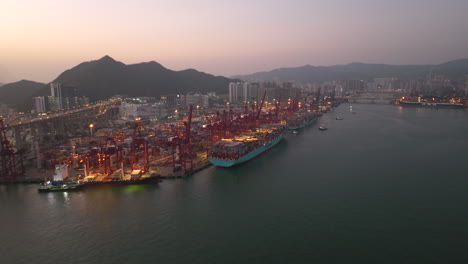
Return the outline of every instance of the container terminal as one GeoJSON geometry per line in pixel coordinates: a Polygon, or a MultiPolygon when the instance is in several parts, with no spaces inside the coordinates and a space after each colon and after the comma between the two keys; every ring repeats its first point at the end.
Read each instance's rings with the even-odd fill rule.
{"type": "Polygon", "coordinates": [[[268,103],[265,99],[265,93],[261,101],[250,102],[240,106],[227,105],[201,109],[198,105],[195,112],[193,105],[183,109],[174,109],[174,118],[163,121],[159,120],[155,122],[146,118],[137,117],[130,121],[121,121],[119,113],[119,107],[123,99],[117,98],[101,101],[78,108],[58,112],[42,117],[32,116],[19,119],[0,118],[0,183],[35,183],[53,181],[57,173],[56,169],[60,167],[61,181],[71,183],[82,183],[87,186],[137,184],[176,178],[186,177],[213,164],[220,167],[228,167],[248,161],[275,146],[289,129],[298,129],[314,122],[321,115],[340,102],[331,97],[318,101],[301,101],[298,95],[282,104],[281,97],[275,98],[268,103]],[[70,135],[65,138],[56,138],[50,141],[50,136],[59,132],[70,135]]]}

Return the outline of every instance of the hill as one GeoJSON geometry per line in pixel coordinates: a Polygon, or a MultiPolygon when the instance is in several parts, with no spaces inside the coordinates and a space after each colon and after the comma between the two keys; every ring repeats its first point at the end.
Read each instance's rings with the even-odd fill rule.
{"type": "Polygon", "coordinates": [[[351,63],[346,65],[324,66],[312,66],[308,65],[300,67],[290,68],[281,68],[266,72],[259,72],[247,75],[241,75],[231,77],[249,81],[289,81],[312,82],[318,82],[335,80],[358,79],[368,79],[390,77],[396,77],[402,79],[416,79],[425,78],[429,73],[438,74],[442,74],[454,79],[464,78],[468,72],[468,59],[461,59],[437,65],[395,65],[379,64],[351,63]]]}
{"type": "Polygon", "coordinates": [[[27,101],[32,105],[32,97],[44,88],[45,84],[37,82],[25,80],[23,80],[16,82],[2,85],[0,88],[0,102],[10,106],[15,107],[27,101]]]}
{"type": "MultiPolygon", "coordinates": [[[[165,94],[195,92],[205,92],[214,91],[220,93],[227,93],[228,85],[231,80],[225,77],[211,75],[191,69],[180,71],[174,71],[166,68],[154,61],[129,65],[119,62],[108,56],[102,58],[94,61],[84,62],[71,69],[67,70],[61,74],[53,81],[61,84],[63,88],[70,87],[74,87],[79,96],[86,96],[93,100],[97,100],[109,97],[118,94],[132,96],[159,96],[165,94]]],[[[47,93],[49,87],[44,87],[41,94],[47,93]]]]}

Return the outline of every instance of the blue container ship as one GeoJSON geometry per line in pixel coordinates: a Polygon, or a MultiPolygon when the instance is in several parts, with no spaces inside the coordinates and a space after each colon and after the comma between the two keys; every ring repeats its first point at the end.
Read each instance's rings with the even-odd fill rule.
{"type": "Polygon", "coordinates": [[[210,146],[208,153],[208,160],[214,165],[220,167],[231,167],[248,161],[262,154],[277,145],[282,139],[287,130],[286,125],[276,124],[270,124],[268,125],[262,125],[254,131],[248,132],[232,138],[219,140],[210,146]]]}

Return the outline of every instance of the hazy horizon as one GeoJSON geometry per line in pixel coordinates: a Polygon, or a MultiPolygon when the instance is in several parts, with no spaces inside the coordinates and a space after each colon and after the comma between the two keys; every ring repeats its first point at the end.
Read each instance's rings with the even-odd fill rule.
{"type": "Polygon", "coordinates": [[[468,7],[468,1],[458,0],[439,1],[433,0],[386,1],[380,0],[318,1],[295,0],[291,1],[277,0],[240,1],[214,0],[186,1],[182,0],[117,2],[107,0],[96,2],[85,0],[77,2],[66,0],[23,1],[0,0],[0,37],[0,81],[5,83],[25,79],[42,82],[50,82],[64,71],[86,61],[96,60],[106,55],[126,64],[155,61],[172,70],[194,69],[216,75],[230,76],[270,70],[283,67],[296,67],[305,65],[324,66],[347,64],[353,62],[393,64],[437,64],[456,59],[468,58],[468,17],[464,15],[468,7]]]}

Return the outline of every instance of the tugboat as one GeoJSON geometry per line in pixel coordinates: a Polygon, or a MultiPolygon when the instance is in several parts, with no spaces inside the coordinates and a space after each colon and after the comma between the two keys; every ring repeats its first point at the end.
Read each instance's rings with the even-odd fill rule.
{"type": "Polygon", "coordinates": [[[45,182],[39,186],[38,191],[41,192],[54,192],[75,191],[80,190],[84,185],[83,183],[77,182],[67,182],[63,181],[65,174],[65,178],[68,177],[68,166],[64,164],[62,165],[56,165],[55,169],[55,173],[52,181],[49,181],[45,182]]]}

